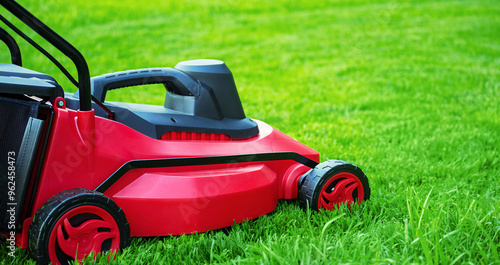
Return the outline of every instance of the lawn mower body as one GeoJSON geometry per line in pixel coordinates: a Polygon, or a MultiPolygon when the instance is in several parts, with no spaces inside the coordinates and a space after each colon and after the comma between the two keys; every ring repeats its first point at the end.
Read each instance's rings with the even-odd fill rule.
{"type": "MultiPolygon", "coordinates": [[[[130,236],[158,236],[177,235],[218,229],[271,212],[276,206],[278,199],[292,199],[297,197],[298,179],[318,163],[319,157],[317,152],[262,122],[243,118],[249,126],[234,126],[230,132],[225,128],[202,129],[205,133],[193,131],[177,131],[191,129],[184,126],[166,126],[165,133],[153,138],[117,121],[95,115],[95,110],[83,111],[68,108],[65,99],[53,91],[53,99],[47,103],[39,103],[39,114],[36,118],[43,122],[38,138],[46,138],[46,142],[33,147],[34,156],[30,172],[22,176],[27,186],[25,191],[17,190],[18,196],[32,198],[17,205],[24,214],[18,216],[20,222],[29,221],[48,199],[62,191],[80,188],[101,192],[115,202],[124,212],[130,225],[130,236]],[[244,138],[229,137],[228,133],[243,134],[244,138]],[[248,137],[249,128],[257,133],[248,137]]],[[[27,82],[29,90],[37,86],[32,81],[43,82],[51,78],[16,65],[3,64],[3,77],[12,79],[14,84],[3,83],[7,89],[17,85],[18,91],[12,95],[24,94],[22,85],[27,82]],[[26,74],[13,78],[13,74],[21,72],[26,74]]],[[[122,116],[133,116],[135,112],[128,112],[117,102],[103,104],[114,110],[115,119],[127,119],[122,116]]],[[[167,113],[160,113],[167,122],[173,123],[174,118],[180,121],[183,113],[166,109],[167,113]]],[[[79,100],[72,94],[66,94],[69,103],[79,105],[79,100]]],[[[26,246],[27,234],[19,234],[19,246],[26,246]]],[[[151,109],[156,107],[145,105],[135,104],[135,109],[151,109]]],[[[214,120],[213,124],[232,121],[214,120]]],[[[159,114],[150,113],[153,119],[159,114]]]]}
{"type": "Polygon", "coordinates": [[[0,233],[22,248],[29,248],[33,258],[42,263],[66,264],[75,258],[79,260],[92,252],[118,250],[129,245],[131,236],[156,236],[179,235],[218,229],[261,216],[274,210],[279,199],[299,198],[300,206],[314,210],[333,209],[340,203],[360,202],[369,198],[370,191],[365,174],[354,165],[338,160],[330,160],[319,164],[319,153],[262,122],[246,118],[231,73],[223,62],[215,60],[197,60],[181,62],[174,68],[141,69],[102,75],[91,79],[85,59],[76,49],[14,1],[5,0],[0,3],[29,26],[73,61],[78,71],[78,82],[52,57],[0,15],[3,22],[52,60],[78,88],[77,94],[66,93],[51,76],[22,67],[21,56],[16,41],[0,27],[0,37],[10,50],[12,63],[0,64],[0,127],[2,160],[0,164],[0,233]],[[105,101],[108,90],[124,87],[162,83],[166,90],[165,104],[160,106],[105,101]]]}
{"type": "Polygon", "coordinates": [[[54,119],[42,172],[37,187],[37,194],[30,217],[51,197],[61,191],[79,187],[102,192],[114,201],[125,213],[130,224],[131,236],[165,236],[207,231],[224,227],[271,212],[275,207],[278,199],[296,199],[298,178],[312,168],[294,160],[308,158],[312,161],[319,161],[318,153],[262,122],[258,122],[260,134],[252,138],[240,140],[215,138],[220,136],[208,135],[214,139],[196,140],[178,139],[161,140],[151,138],[117,122],[89,114],[91,121],[82,126],[78,124],[80,119],[76,110],[54,107],[54,119]],[[91,130],[95,130],[95,144],[85,139],[91,130]]]}

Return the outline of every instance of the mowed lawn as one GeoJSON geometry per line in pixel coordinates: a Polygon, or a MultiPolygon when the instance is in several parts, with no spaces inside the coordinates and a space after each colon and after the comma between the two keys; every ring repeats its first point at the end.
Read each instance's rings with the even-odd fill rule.
{"type": "MultiPolygon", "coordinates": [[[[327,263],[382,264],[500,264],[500,1],[390,1],[370,0],[348,1],[268,1],[264,0],[232,1],[225,0],[149,1],[116,0],[34,1],[19,1],[77,47],[86,58],[93,76],[115,71],[151,67],[171,67],[183,60],[211,58],[224,60],[233,73],[247,116],[264,121],[320,152],[322,160],[341,159],[357,164],[368,176],[372,191],[371,199],[355,209],[344,207],[332,212],[311,213],[302,211],[296,201],[281,201],[273,213],[221,230],[191,235],[156,238],[133,238],[131,247],[124,250],[113,263],[120,264],[323,264],[327,263]]],[[[112,91],[109,99],[163,105],[164,89],[157,86],[112,91]]],[[[53,75],[69,91],[76,90],[49,61],[19,39],[23,52],[24,66],[53,75]]],[[[0,264],[33,263],[26,250],[16,250],[16,260],[6,255],[6,242],[0,243],[0,264]]],[[[7,49],[2,45],[0,58],[2,63],[10,60],[7,49]]],[[[74,72],[70,61],[55,53],[74,72]]],[[[106,263],[105,256],[96,262],[106,263]]]]}

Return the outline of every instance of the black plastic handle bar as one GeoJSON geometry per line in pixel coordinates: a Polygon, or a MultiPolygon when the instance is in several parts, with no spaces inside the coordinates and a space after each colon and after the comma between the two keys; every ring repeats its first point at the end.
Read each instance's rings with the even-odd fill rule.
{"type": "Polygon", "coordinates": [[[182,71],[171,68],[150,68],[148,69],[141,69],[118,72],[99,76],[91,78],[92,86],[92,95],[104,103],[107,91],[120,88],[133,86],[166,83],[173,93],[180,95],[193,95],[198,96],[201,88],[199,81],[194,79],[182,71]]]}
{"type": "Polygon", "coordinates": [[[15,16],[36,32],[42,37],[73,61],[77,69],[78,75],[78,83],[80,103],[80,111],[87,111],[91,110],[91,90],[90,75],[87,63],[81,53],[72,45],[59,35],[56,33],[23,7],[13,0],[0,0],[0,4],[15,16]]]}
{"type": "Polygon", "coordinates": [[[11,54],[11,59],[13,64],[15,64],[19,66],[22,66],[22,62],[21,53],[18,45],[14,38],[6,31],[2,28],[0,28],[0,40],[1,40],[7,45],[9,50],[11,54]]]}

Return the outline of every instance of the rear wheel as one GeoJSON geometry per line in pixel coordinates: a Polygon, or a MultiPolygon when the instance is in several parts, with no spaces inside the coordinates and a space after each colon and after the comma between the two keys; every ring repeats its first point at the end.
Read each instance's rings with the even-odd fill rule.
{"type": "Polygon", "coordinates": [[[130,229],[124,213],[113,201],[101,193],[83,189],[74,189],[61,192],[51,198],[36,212],[29,231],[29,242],[28,246],[32,257],[42,264],[47,264],[51,262],[55,264],[67,264],[76,259],[81,260],[92,252],[117,251],[121,248],[127,247],[130,243],[130,229]]]}
{"type": "Polygon", "coordinates": [[[301,207],[305,209],[309,208],[316,211],[324,209],[331,210],[338,208],[340,204],[347,203],[350,205],[355,202],[359,203],[370,198],[370,189],[366,175],[356,166],[347,162],[339,160],[329,160],[319,164],[313,169],[306,174],[300,187],[299,200],[301,207]]]}

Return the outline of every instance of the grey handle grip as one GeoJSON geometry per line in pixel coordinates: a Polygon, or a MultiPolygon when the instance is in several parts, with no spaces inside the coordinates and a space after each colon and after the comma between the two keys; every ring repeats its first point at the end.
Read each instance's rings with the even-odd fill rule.
{"type": "Polygon", "coordinates": [[[183,72],[172,68],[152,68],[148,69],[141,69],[118,72],[99,76],[91,78],[92,86],[92,94],[100,101],[104,103],[107,91],[120,88],[141,85],[156,84],[160,83],[170,85],[167,87],[171,88],[173,93],[180,95],[193,95],[198,96],[200,92],[201,86],[199,82],[183,72]]]}

